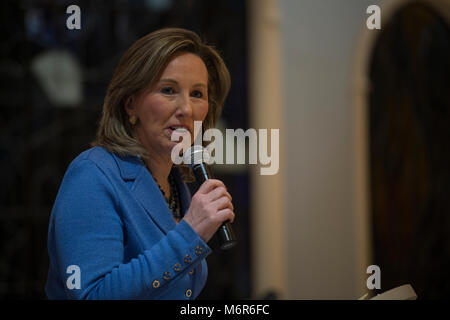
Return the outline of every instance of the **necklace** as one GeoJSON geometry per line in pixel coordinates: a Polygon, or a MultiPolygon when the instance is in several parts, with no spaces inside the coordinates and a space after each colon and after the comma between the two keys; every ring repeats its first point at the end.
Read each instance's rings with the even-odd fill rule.
{"type": "Polygon", "coordinates": [[[175,219],[181,219],[181,208],[179,196],[178,189],[174,180],[171,173],[170,175],[169,173],[168,182],[169,180],[170,190],[170,196],[166,197],[165,193],[162,189],[160,185],[157,183],[159,188],[165,199],[175,219]]]}

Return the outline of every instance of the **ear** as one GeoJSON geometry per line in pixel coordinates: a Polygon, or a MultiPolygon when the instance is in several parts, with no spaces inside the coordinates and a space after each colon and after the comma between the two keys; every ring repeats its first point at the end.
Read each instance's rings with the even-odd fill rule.
{"type": "Polygon", "coordinates": [[[134,95],[129,95],[125,100],[125,105],[124,103],[125,110],[126,112],[129,116],[134,115],[135,109],[135,99],[134,95]]]}

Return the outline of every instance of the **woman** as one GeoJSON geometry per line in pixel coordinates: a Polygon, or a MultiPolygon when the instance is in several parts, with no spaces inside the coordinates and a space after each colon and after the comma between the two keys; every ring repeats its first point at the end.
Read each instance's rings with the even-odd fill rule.
{"type": "Polygon", "coordinates": [[[192,198],[182,178],[188,177],[187,168],[174,166],[171,160],[171,150],[185,134],[194,141],[193,123],[200,120],[205,130],[214,125],[219,116],[230,85],[229,73],[219,54],[211,47],[203,43],[195,33],[183,29],[169,28],[156,31],[138,40],[123,56],[113,76],[105,98],[102,117],[94,147],[80,154],[70,165],[64,177],[51,214],[48,238],[48,249],[50,261],[46,290],[49,299],[195,299],[205,285],[207,274],[205,258],[211,251],[207,243],[223,222],[234,219],[231,197],[221,181],[213,179],[204,182],[192,198]]]}

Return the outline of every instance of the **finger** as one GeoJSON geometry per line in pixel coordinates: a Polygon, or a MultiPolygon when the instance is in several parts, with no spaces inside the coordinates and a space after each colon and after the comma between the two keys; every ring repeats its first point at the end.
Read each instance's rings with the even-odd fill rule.
{"type": "Polygon", "coordinates": [[[231,202],[232,198],[231,195],[227,192],[225,187],[218,186],[207,194],[207,199],[212,202],[222,197],[222,196],[226,196],[231,202]]]}
{"type": "Polygon", "coordinates": [[[197,192],[204,193],[208,193],[212,190],[218,187],[225,187],[225,186],[222,181],[215,179],[208,179],[201,185],[197,192]]]}
{"type": "Polygon", "coordinates": [[[234,211],[229,208],[227,208],[219,211],[216,213],[220,216],[220,220],[223,222],[228,221],[232,223],[234,222],[235,216],[234,211]]]}
{"type": "Polygon", "coordinates": [[[228,208],[232,210],[234,210],[234,207],[232,203],[228,197],[224,196],[223,196],[210,204],[216,209],[214,210],[218,211],[222,209],[228,208]]]}

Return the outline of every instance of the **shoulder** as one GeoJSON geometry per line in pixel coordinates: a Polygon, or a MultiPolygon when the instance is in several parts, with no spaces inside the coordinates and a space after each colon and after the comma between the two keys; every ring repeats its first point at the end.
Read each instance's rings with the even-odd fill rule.
{"type": "Polygon", "coordinates": [[[64,175],[60,188],[59,193],[62,194],[76,193],[75,191],[85,194],[90,193],[96,194],[110,188],[110,192],[114,192],[112,190],[114,171],[118,171],[114,163],[115,163],[113,154],[100,147],[94,147],[79,154],[69,165],[64,175]]]}
{"type": "Polygon", "coordinates": [[[102,147],[94,147],[80,153],[70,164],[69,167],[75,167],[84,164],[89,163],[94,164],[98,166],[108,165],[114,163],[114,155],[102,147]]]}
{"type": "Polygon", "coordinates": [[[113,155],[103,148],[99,147],[94,147],[80,153],[69,165],[67,169],[63,179],[63,183],[82,180],[90,181],[99,180],[95,177],[106,177],[105,170],[106,167],[111,166],[114,162],[113,155]]]}
{"type": "Polygon", "coordinates": [[[111,161],[106,151],[89,149],[81,153],[71,162],[62,179],[53,207],[52,214],[55,218],[55,222],[67,219],[77,219],[101,210],[92,208],[107,208],[112,211],[118,204],[118,199],[117,184],[112,176],[107,174],[104,169],[104,165],[100,165],[101,159],[105,159],[106,164],[111,161]]]}
{"type": "Polygon", "coordinates": [[[66,174],[72,171],[82,171],[88,174],[101,174],[108,177],[111,177],[119,174],[120,170],[118,161],[120,160],[116,155],[102,147],[94,147],[80,153],[69,165],[68,169],[66,174]]]}
{"type": "Polygon", "coordinates": [[[76,182],[81,181],[89,187],[95,187],[97,182],[108,185],[115,189],[121,187],[126,183],[127,187],[132,186],[128,183],[134,181],[142,173],[145,166],[141,158],[137,156],[121,156],[111,152],[102,147],[93,147],[79,154],[70,164],[63,179],[63,182],[81,185],[76,182]]]}

